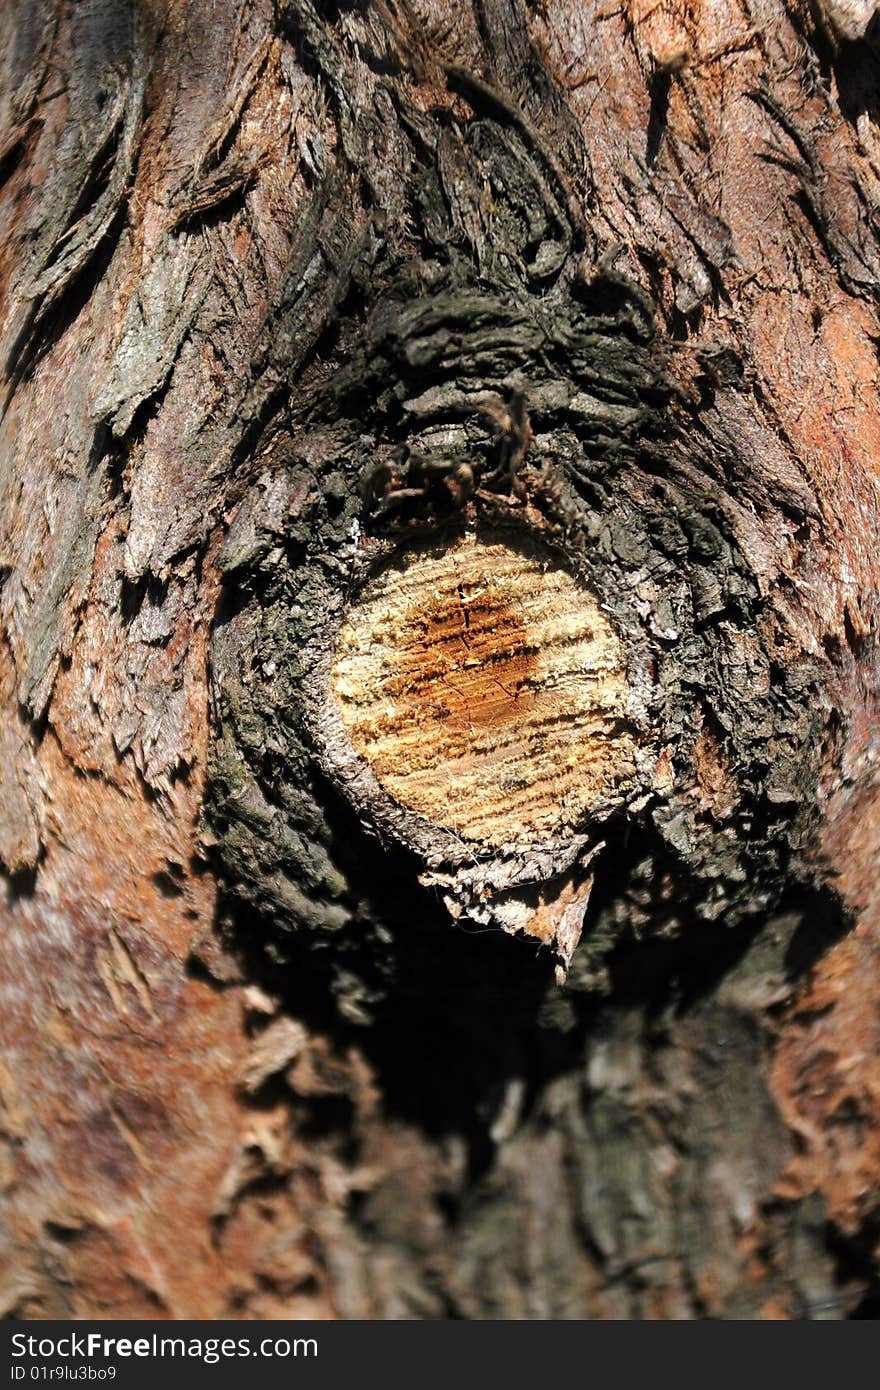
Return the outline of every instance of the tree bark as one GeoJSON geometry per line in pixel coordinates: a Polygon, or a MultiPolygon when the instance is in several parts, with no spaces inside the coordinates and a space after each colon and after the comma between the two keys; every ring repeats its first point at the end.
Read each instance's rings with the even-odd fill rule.
{"type": "Polygon", "coordinates": [[[2,677],[0,1186],[5,1213],[1,1308],[12,1317],[869,1317],[876,1304],[880,1187],[878,686],[880,23],[868,2],[518,0],[237,0],[9,0],[0,14],[2,677]]]}

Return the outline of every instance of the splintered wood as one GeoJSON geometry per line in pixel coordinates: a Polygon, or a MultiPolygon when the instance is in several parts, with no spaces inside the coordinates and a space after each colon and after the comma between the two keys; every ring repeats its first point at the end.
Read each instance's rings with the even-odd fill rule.
{"type": "Polygon", "coordinates": [[[400,804],[467,839],[494,845],[535,843],[571,830],[633,774],[634,741],[626,716],[627,685],[623,647],[591,593],[538,549],[468,536],[446,549],[411,551],[370,582],[340,628],[331,685],[354,748],[367,761],[380,784],[400,804]]]}

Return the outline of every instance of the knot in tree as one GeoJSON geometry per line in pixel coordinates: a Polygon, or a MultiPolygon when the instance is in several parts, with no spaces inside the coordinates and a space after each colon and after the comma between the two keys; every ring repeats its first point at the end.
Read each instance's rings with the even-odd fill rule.
{"type": "Polygon", "coordinates": [[[876,1309],[880,1083],[876,983],[880,928],[878,433],[880,64],[875,4],[768,0],[762,5],[401,0],[385,3],[10,0],[0,8],[0,873],[0,1028],[0,1193],[8,1230],[5,1316],[48,1318],[564,1318],[869,1316],[876,1309]]]}
{"type": "Polygon", "coordinates": [[[345,616],[337,641],[332,677],[332,691],[355,749],[393,800],[469,840],[494,846],[548,842],[576,832],[588,814],[613,804],[633,779],[634,738],[629,726],[625,650],[595,598],[546,553],[533,547],[516,549],[502,539],[469,533],[446,548],[411,552],[371,580],[345,616]]]}

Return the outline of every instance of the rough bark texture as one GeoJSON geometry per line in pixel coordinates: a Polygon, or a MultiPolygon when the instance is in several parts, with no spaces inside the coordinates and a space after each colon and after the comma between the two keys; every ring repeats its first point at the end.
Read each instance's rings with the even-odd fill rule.
{"type": "Polygon", "coordinates": [[[2,487],[2,969],[2,1310],[11,1316],[636,1317],[869,1315],[880,1250],[880,791],[878,785],[880,53],[874,4],[764,0],[391,0],[336,5],[328,0],[8,0],[0,13],[2,487]],[[625,777],[561,839],[463,838],[389,797],[347,739],[331,683],[345,616],[414,548],[449,552],[464,538],[547,552],[599,601],[624,655],[636,755],[625,777]]]}

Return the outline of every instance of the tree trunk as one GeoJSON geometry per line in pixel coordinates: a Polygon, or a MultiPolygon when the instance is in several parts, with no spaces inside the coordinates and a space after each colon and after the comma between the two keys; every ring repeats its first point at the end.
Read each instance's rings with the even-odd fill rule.
{"type": "Polygon", "coordinates": [[[872,2],[356,0],[8,0],[1,13],[2,363],[2,1030],[3,1313],[19,1317],[774,1317],[871,1315],[880,1228],[878,652],[880,47],[872,2]]]}

